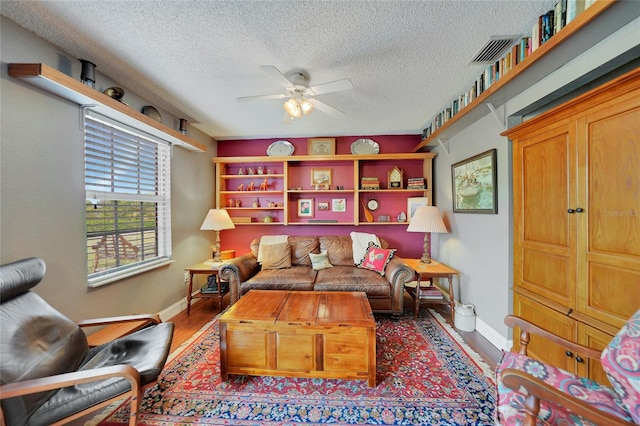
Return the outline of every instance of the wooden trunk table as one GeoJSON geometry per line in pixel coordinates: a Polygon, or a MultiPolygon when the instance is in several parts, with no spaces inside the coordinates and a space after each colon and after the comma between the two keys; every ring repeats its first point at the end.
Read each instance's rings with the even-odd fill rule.
{"type": "Polygon", "coordinates": [[[293,377],[351,379],[367,380],[370,387],[376,387],[376,324],[365,292],[330,292],[253,290],[245,295],[219,318],[221,379],[226,380],[230,374],[280,376],[293,377]]]}

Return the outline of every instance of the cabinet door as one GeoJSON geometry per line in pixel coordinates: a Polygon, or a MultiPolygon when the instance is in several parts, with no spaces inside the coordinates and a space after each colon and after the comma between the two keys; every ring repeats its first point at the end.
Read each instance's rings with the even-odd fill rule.
{"type": "Polygon", "coordinates": [[[640,89],[599,106],[578,121],[579,164],[584,165],[580,180],[578,207],[582,207],[585,212],[575,215],[579,218],[578,279],[577,311],[619,329],[640,306],[640,89]]]}
{"type": "Polygon", "coordinates": [[[570,208],[575,208],[576,184],[575,143],[575,126],[568,124],[529,136],[523,136],[517,140],[514,149],[514,284],[567,307],[573,307],[575,303],[575,287],[576,215],[568,212],[570,208]]]}
{"type": "MultiPolygon", "coordinates": [[[[545,306],[520,294],[516,294],[514,298],[514,314],[523,318],[552,333],[572,341],[576,340],[576,322],[567,316],[545,306]]],[[[571,372],[575,372],[575,365],[573,354],[568,355],[563,347],[549,340],[532,334],[528,347],[528,356],[571,372]]],[[[514,341],[514,348],[519,350],[520,346],[519,337],[520,333],[520,329],[516,328],[513,335],[514,341]]]]}
{"type": "MultiPolygon", "coordinates": [[[[611,340],[613,336],[583,324],[578,323],[578,343],[590,347],[594,349],[601,350],[605,348],[611,340]]],[[[587,377],[599,383],[607,386],[611,385],[601,365],[600,361],[576,356],[577,375],[587,377]]]]}

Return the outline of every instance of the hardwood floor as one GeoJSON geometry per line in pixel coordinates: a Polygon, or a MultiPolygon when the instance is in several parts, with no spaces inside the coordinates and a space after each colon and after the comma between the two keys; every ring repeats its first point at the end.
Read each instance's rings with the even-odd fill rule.
{"type": "MultiPolygon", "coordinates": [[[[175,324],[175,328],[174,337],[171,350],[172,352],[189,339],[207,323],[213,319],[220,311],[217,300],[212,298],[207,299],[198,299],[198,302],[191,305],[191,313],[188,317],[185,310],[169,320],[175,324]]],[[[470,332],[465,332],[457,330],[469,347],[479,354],[482,359],[494,370],[501,356],[501,351],[494,346],[486,339],[476,331],[470,332]]],[[[450,308],[446,305],[433,305],[431,308],[438,312],[446,319],[447,323],[453,327],[454,325],[451,321],[450,308]]],[[[406,311],[413,312],[413,300],[406,294],[404,303],[406,311]]],[[[223,307],[228,306],[228,294],[223,301],[223,307]]]]}

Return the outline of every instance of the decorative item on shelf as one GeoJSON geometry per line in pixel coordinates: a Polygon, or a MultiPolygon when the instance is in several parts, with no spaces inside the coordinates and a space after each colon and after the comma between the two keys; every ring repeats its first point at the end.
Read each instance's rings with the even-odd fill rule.
{"type": "Polygon", "coordinates": [[[200,230],[212,230],[216,232],[216,241],[215,245],[212,245],[213,261],[216,262],[222,262],[222,258],[220,249],[221,245],[220,231],[231,229],[235,229],[235,226],[228,213],[225,209],[210,209],[201,226],[200,230]]]}
{"type": "Polygon", "coordinates": [[[299,199],[298,202],[298,216],[301,217],[313,217],[314,213],[313,212],[313,206],[314,200],[312,199],[299,199]]]}
{"type": "Polygon", "coordinates": [[[272,223],[274,222],[274,218],[272,216],[268,215],[267,215],[263,217],[262,220],[263,223],[272,223]]]}
{"type": "Polygon", "coordinates": [[[361,189],[364,190],[379,190],[380,188],[380,183],[378,178],[376,177],[362,177],[361,180],[361,189]]]}
{"type": "Polygon", "coordinates": [[[80,79],[82,83],[90,87],[95,88],[95,71],[96,65],[88,60],[83,59],[79,59],[82,65],[81,68],[81,74],[80,79]]]}
{"type": "Polygon", "coordinates": [[[267,200],[268,206],[269,207],[271,208],[276,207],[276,203],[272,201],[267,200]]]}
{"type": "Polygon", "coordinates": [[[255,173],[253,168],[251,167],[249,167],[247,173],[249,175],[254,175],[255,173]]]}
{"type": "Polygon", "coordinates": [[[378,221],[383,223],[390,222],[390,215],[379,215],[378,220],[378,221]]]}
{"type": "Polygon", "coordinates": [[[364,214],[366,221],[370,223],[374,221],[373,215],[372,214],[367,207],[363,200],[362,203],[364,214]]]}
{"type": "Polygon", "coordinates": [[[316,156],[327,155],[335,155],[335,138],[310,138],[308,141],[308,155],[316,156]]]}
{"type": "Polygon", "coordinates": [[[380,152],[380,148],[377,142],[376,142],[371,139],[363,138],[357,140],[351,144],[350,149],[351,153],[355,155],[368,155],[377,154],[380,152]]]}
{"type": "Polygon", "coordinates": [[[327,185],[326,190],[331,185],[332,179],[332,169],[328,168],[318,168],[316,169],[311,169],[311,186],[320,189],[316,186],[319,185],[323,188],[327,185]]]}
{"type": "Polygon", "coordinates": [[[235,205],[237,208],[242,207],[242,201],[240,200],[236,200],[235,203],[235,205]]]}
{"type": "Polygon", "coordinates": [[[257,170],[257,174],[259,175],[263,175],[264,173],[264,171],[262,166],[258,166],[257,170]]]}
{"type": "Polygon", "coordinates": [[[162,123],[162,118],[160,113],[155,107],[148,105],[142,107],[141,112],[145,115],[161,123],[162,123]]]}
{"type": "Polygon", "coordinates": [[[183,118],[180,118],[179,121],[179,130],[181,134],[185,135],[187,134],[188,120],[183,118]]]}
{"type": "Polygon", "coordinates": [[[407,218],[405,212],[400,212],[397,217],[397,221],[403,223],[401,222],[406,222],[407,218]]]}
{"type": "Polygon", "coordinates": [[[255,185],[253,181],[252,181],[247,185],[246,190],[249,191],[254,191],[255,189],[255,185]]]}
{"type": "Polygon", "coordinates": [[[379,207],[379,203],[376,198],[372,198],[367,201],[367,208],[371,211],[376,211],[379,207]]]}
{"type": "Polygon", "coordinates": [[[112,98],[113,99],[123,103],[122,100],[125,94],[125,90],[119,87],[109,87],[103,91],[104,94],[112,98]]]}
{"type": "Polygon", "coordinates": [[[227,200],[227,207],[233,207],[234,205],[234,200],[230,198],[228,199],[227,200]]]}
{"type": "Polygon", "coordinates": [[[422,232],[425,234],[424,239],[423,254],[419,262],[427,264],[431,263],[429,240],[429,233],[449,233],[444,223],[437,207],[433,206],[420,206],[415,212],[407,229],[407,232],[422,232]]]}
{"type": "Polygon", "coordinates": [[[254,198],[252,206],[254,207],[252,208],[256,208],[260,207],[259,199],[258,198],[254,198]]]}
{"type": "Polygon", "coordinates": [[[404,171],[396,166],[388,171],[388,189],[403,189],[403,181],[404,171]]]}
{"type": "Polygon", "coordinates": [[[427,184],[426,186],[424,177],[416,177],[414,178],[408,178],[407,185],[407,189],[410,190],[418,190],[427,189],[427,184]]]}
{"type": "Polygon", "coordinates": [[[260,185],[260,188],[258,188],[262,191],[267,191],[268,189],[268,179],[265,177],[263,181],[260,185]]]}
{"type": "Polygon", "coordinates": [[[238,175],[244,175],[245,173],[245,171],[243,167],[240,167],[238,171],[238,175]]]}
{"type": "Polygon", "coordinates": [[[244,191],[244,183],[243,185],[242,183],[238,185],[236,189],[238,190],[236,191],[244,191]]]}

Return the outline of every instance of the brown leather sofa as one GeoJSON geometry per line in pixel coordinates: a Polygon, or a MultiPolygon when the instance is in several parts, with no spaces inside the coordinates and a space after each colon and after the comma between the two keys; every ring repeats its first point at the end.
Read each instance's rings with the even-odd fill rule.
{"type": "MultiPolygon", "coordinates": [[[[266,289],[312,291],[358,291],[365,292],[374,313],[388,313],[399,317],[403,311],[403,295],[405,283],[413,279],[415,273],[401,258],[394,256],[385,267],[384,276],[374,271],[357,267],[354,263],[351,236],[288,236],[288,243],[291,250],[291,266],[277,269],[263,269],[258,261],[260,239],[252,240],[250,252],[226,263],[219,269],[222,279],[229,282],[230,290],[230,304],[235,303],[244,294],[253,289],[266,289]],[[317,254],[325,251],[332,267],[320,270],[313,270],[309,253],[317,254]]],[[[388,248],[388,243],[380,238],[381,248],[388,248]]]]}

